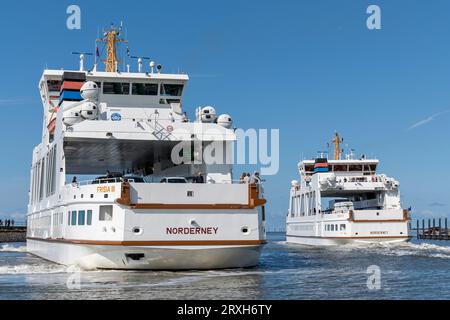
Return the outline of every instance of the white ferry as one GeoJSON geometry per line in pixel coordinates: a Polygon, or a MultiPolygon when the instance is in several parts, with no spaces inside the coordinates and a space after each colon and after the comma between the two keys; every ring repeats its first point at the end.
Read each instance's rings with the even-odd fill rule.
{"type": "Polygon", "coordinates": [[[236,137],[231,117],[225,114],[217,116],[213,107],[197,108],[195,120],[190,121],[182,107],[183,92],[189,77],[184,74],[164,74],[161,66],[151,61],[148,70],[143,66],[143,58],[138,59],[138,72],[130,72],[129,64],[122,72],[116,44],[122,41],[119,28],[111,27],[98,42],[106,45],[105,71],[98,71],[96,62],[92,70],[84,70],[85,54],[80,54],[80,69],[75,71],[45,70],[39,84],[40,93],[44,109],[42,141],[33,151],[30,193],[27,218],[27,251],[51,261],[66,265],[76,264],[87,269],[209,269],[256,266],[259,262],[260,251],[265,242],[265,202],[256,184],[233,183],[232,165],[227,162],[207,164],[197,146],[203,151],[214,143],[223,146],[223,159],[229,157],[236,137]],[[188,143],[191,161],[173,162],[173,149],[181,142],[188,143]]]}
{"type": "Polygon", "coordinates": [[[399,182],[382,174],[376,173],[380,161],[367,159],[363,156],[359,159],[355,159],[352,151],[341,160],[342,151],[341,146],[342,140],[337,133],[333,139],[334,147],[334,159],[330,161],[324,152],[318,159],[300,161],[299,166],[301,181],[292,181],[292,186],[290,190],[290,203],[286,223],[286,237],[288,243],[323,246],[353,243],[389,243],[402,242],[410,240],[408,223],[409,219],[409,210],[402,209],[400,199],[399,182]]]}

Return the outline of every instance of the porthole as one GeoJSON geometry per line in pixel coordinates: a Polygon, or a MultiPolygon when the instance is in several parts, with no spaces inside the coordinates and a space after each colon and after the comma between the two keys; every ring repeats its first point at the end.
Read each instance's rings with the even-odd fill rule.
{"type": "Polygon", "coordinates": [[[132,230],[132,232],[136,235],[141,235],[143,233],[143,229],[139,227],[134,227],[132,230]]]}
{"type": "Polygon", "coordinates": [[[243,226],[241,229],[241,232],[246,235],[250,234],[250,230],[247,226],[243,226]]]}

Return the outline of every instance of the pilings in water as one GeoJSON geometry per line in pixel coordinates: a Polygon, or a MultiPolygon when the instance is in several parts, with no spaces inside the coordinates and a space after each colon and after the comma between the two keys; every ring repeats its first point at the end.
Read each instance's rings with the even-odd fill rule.
{"type": "Polygon", "coordinates": [[[416,221],[416,233],[417,239],[428,240],[446,240],[446,241],[450,240],[450,231],[448,228],[448,218],[443,218],[445,219],[440,218],[436,221],[435,217],[432,219],[424,219],[416,221]]]}

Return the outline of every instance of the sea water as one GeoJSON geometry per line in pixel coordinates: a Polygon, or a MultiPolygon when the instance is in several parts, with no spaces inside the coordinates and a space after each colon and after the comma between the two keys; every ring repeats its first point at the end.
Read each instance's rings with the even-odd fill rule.
{"type": "Polygon", "coordinates": [[[368,246],[348,245],[339,247],[319,248],[308,247],[286,243],[284,234],[268,234],[268,243],[263,249],[260,266],[254,268],[207,271],[83,271],[74,266],[62,266],[44,260],[27,253],[25,243],[0,244],[0,299],[296,299],[450,299],[450,243],[442,242],[416,242],[392,245],[372,245],[368,246]]]}

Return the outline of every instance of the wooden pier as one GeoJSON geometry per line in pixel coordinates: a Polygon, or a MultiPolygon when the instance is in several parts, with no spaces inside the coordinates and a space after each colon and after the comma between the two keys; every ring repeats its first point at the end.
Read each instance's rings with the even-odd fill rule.
{"type": "Polygon", "coordinates": [[[429,240],[450,241],[450,231],[448,227],[448,218],[440,218],[438,219],[434,218],[432,219],[424,219],[416,221],[416,228],[411,230],[416,231],[416,235],[417,239],[425,240],[429,240]]]}

